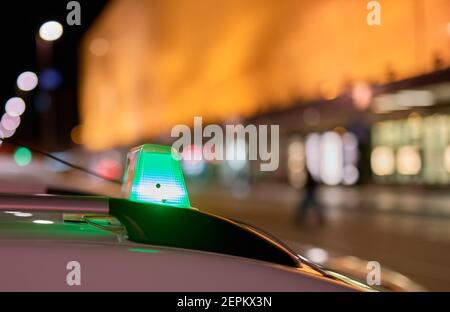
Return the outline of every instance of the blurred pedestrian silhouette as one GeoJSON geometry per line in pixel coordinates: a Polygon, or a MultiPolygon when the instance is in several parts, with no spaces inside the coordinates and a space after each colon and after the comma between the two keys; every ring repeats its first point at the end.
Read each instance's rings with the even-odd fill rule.
{"type": "Polygon", "coordinates": [[[298,204],[297,209],[297,221],[301,223],[306,220],[308,210],[311,209],[314,211],[320,224],[323,224],[325,220],[324,215],[323,206],[317,199],[317,193],[318,183],[311,175],[307,169],[307,180],[304,189],[304,195],[298,204]]]}

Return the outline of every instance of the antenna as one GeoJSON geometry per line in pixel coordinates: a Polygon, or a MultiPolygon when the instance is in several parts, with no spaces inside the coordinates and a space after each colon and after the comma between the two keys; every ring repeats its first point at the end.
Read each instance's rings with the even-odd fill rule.
{"type": "Polygon", "coordinates": [[[88,169],[68,162],[62,159],[51,154],[51,153],[34,148],[26,144],[21,143],[16,141],[9,138],[2,138],[4,139],[0,139],[0,143],[2,141],[9,143],[13,145],[27,148],[31,151],[38,154],[48,157],[65,165],[77,170],[81,171],[85,173],[110,182],[118,184],[122,184],[122,181],[108,178],[88,169]]]}

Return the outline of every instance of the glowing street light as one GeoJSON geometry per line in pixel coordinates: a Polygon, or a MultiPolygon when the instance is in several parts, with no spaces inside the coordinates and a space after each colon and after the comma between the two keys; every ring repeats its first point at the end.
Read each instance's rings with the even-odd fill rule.
{"type": "Polygon", "coordinates": [[[4,113],[2,117],[0,122],[3,128],[10,131],[13,131],[18,128],[18,127],[20,123],[20,117],[18,116],[12,116],[7,113],[4,113]]]}
{"type": "Polygon", "coordinates": [[[39,30],[39,35],[43,40],[48,41],[54,41],[61,37],[62,33],[63,33],[63,29],[62,25],[58,22],[54,21],[48,21],[41,26],[39,30]]]}
{"type": "Polygon", "coordinates": [[[34,72],[28,71],[20,74],[17,79],[17,85],[20,90],[25,91],[30,91],[34,89],[37,85],[38,83],[38,79],[37,75],[34,72]]]}
{"type": "Polygon", "coordinates": [[[25,102],[21,98],[17,97],[12,97],[14,98],[11,98],[6,102],[5,109],[8,115],[13,116],[21,116],[25,110],[26,106],[25,102]]]}

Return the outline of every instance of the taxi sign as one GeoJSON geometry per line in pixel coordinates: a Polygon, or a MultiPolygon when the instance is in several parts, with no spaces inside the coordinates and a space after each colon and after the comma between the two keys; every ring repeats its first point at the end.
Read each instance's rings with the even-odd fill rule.
{"type": "Polygon", "coordinates": [[[122,186],[122,190],[124,197],[132,201],[143,202],[149,202],[167,206],[182,208],[190,208],[190,203],[181,166],[179,161],[180,157],[177,151],[171,147],[151,144],[145,144],[131,150],[128,155],[126,168],[122,186]]]}

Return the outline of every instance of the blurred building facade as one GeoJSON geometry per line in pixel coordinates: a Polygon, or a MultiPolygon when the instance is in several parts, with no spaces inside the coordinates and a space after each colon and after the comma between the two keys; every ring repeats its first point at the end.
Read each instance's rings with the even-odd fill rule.
{"type": "MultiPolygon", "coordinates": [[[[398,0],[381,2],[381,26],[367,25],[367,1],[352,0],[338,1],[330,0],[280,1],[260,0],[211,2],[206,0],[186,1],[115,0],[111,2],[85,38],[82,51],[81,110],[81,141],[88,149],[99,150],[153,140],[166,140],[174,124],[192,125],[194,116],[202,116],[206,122],[223,124],[243,120],[248,123],[281,125],[280,169],[272,173],[264,173],[252,169],[254,164],[241,165],[239,176],[256,179],[272,179],[286,181],[299,188],[304,180],[304,168],[308,168],[316,178],[327,184],[352,184],[362,181],[448,185],[450,181],[449,115],[448,106],[450,51],[450,2],[446,0],[398,0]]],[[[190,163],[197,169],[204,165],[190,163]]]]}
{"type": "Polygon", "coordinates": [[[281,136],[282,163],[287,165],[277,172],[265,178],[287,180],[294,186],[301,186],[304,182],[307,168],[317,180],[330,185],[350,185],[360,182],[375,182],[385,184],[408,184],[442,186],[450,186],[450,118],[450,69],[436,71],[432,73],[380,85],[369,85],[372,98],[370,108],[364,111],[358,109],[354,90],[344,93],[332,100],[323,100],[301,103],[289,108],[263,114],[249,120],[249,123],[270,123],[283,124],[281,136]]]}

